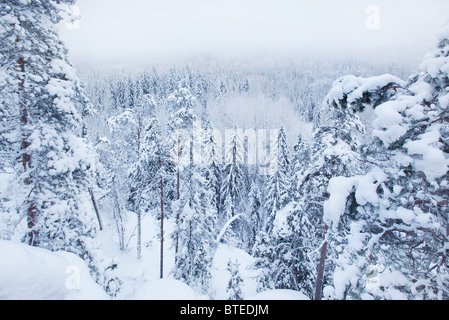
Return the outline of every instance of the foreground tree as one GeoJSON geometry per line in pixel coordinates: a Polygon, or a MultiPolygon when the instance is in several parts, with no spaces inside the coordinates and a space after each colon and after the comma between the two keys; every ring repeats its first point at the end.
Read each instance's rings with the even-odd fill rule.
{"type": "MultiPolygon", "coordinates": [[[[373,168],[362,174],[348,177],[336,177],[331,180],[328,189],[330,196],[324,207],[324,219],[330,230],[329,245],[339,247],[338,252],[331,259],[334,265],[329,274],[330,283],[325,289],[325,297],[333,299],[447,299],[449,278],[447,249],[448,237],[448,201],[447,196],[448,174],[447,156],[448,90],[448,68],[443,66],[449,62],[449,28],[445,28],[436,50],[426,57],[421,67],[422,72],[406,82],[398,80],[392,81],[390,76],[362,79],[356,79],[357,84],[338,99],[339,105],[360,113],[366,108],[373,108],[375,117],[371,127],[374,139],[363,148],[366,160],[372,163],[373,168]]],[[[347,76],[334,85],[334,93],[348,87],[349,82],[354,83],[354,78],[347,76]]]]}
{"type": "Polygon", "coordinates": [[[92,180],[94,165],[94,155],[88,144],[82,138],[82,120],[80,114],[87,103],[74,70],[67,61],[66,51],[63,44],[59,41],[55,25],[61,18],[61,3],[69,5],[74,1],[6,1],[2,6],[1,24],[3,31],[2,36],[1,63],[10,81],[5,89],[8,103],[3,106],[19,117],[16,129],[20,129],[20,161],[16,165],[19,181],[23,185],[22,210],[27,223],[26,242],[32,245],[37,245],[50,248],[82,252],[84,236],[93,236],[96,227],[91,208],[86,200],[88,187],[92,180]]]}
{"type": "Polygon", "coordinates": [[[11,0],[0,3],[0,24],[1,34],[0,63],[4,77],[1,94],[2,108],[9,115],[13,125],[9,128],[8,137],[1,137],[10,140],[17,155],[15,165],[16,178],[14,182],[14,190],[21,222],[15,229],[15,234],[28,244],[54,250],[63,250],[75,253],[90,263],[96,273],[97,280],[116,293],[119,287],[112,285],[113,276],[106,275],[106,270],[111,267],[98,250],[92,239],[99,226],[92,206],[89,188],[95,181],[96,155],[83,136],[85,132],[82,119],[90,107],[74,69],[70,65],[67,58],[67,52],[56,31],[56,24],[60,22],[67,6],[75,3],[70,0],[37,0],[19,1],[11,0]],[[11,134],[17,138],[11,140],[11,134]]]}

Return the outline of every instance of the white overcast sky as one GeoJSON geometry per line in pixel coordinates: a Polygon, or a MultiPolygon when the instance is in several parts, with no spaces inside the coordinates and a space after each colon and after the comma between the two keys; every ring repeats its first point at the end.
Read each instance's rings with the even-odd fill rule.
{"type": "Polygon", "coordinates": [[[336,51],[349,52],[362,52],[372,49],[391,54],[399,50],[414,51],[421,55],[428,51],[435,40],[435,35],[442,26],[449,22],[449,0],[443,0],[233,0],[78,0],[77,5],[81,14],[80,28],[71,30],[61,24],[61,36],[69,48],[72,60],[141,59],[194,54],[254,52],[291,52],[295,51],[306,52],[316,51],[332,53],[336,51]],[[370,4],[379,7],[380,30],[370,30],[366,29],[366,21],[369,16],[365,11],[370,4]]]}

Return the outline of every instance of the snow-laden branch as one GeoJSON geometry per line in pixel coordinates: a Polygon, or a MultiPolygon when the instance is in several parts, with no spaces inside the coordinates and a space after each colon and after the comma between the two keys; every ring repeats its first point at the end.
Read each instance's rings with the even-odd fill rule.
{"type": "Polygon", "coordinates": [[[238,214],[227,221],[220,232],[217,238],[216,243],[219,244],[222,238],[230,225],[236,220],[242,217],[242,214],[238,214]]]}

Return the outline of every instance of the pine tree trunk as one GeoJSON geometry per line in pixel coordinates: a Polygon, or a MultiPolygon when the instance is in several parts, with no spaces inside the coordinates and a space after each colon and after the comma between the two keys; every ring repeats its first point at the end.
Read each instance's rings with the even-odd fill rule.
{"type": "MultiPolygon", "coordinates": [[[[447,212],[446,217],[447,221],[446,219],[446,239],[449,239],[449,212],[447,212]]],[[[446,249],[446,255],[449,255],[449,249],[446,249]]]]}
{"type": "Polygon", "coordinates": [[[102,221],[100,215],[92,189],[89,189],[89,192],[91,199],[96,215],[99,224],[99,228],[101,232],[103,229],[102,221]]]}
{"type": "MultiPolygon", "coordinates": [[[[177,233],[176,234],[175,253],[175,264],[177,260],[177,255],[179,247],[179,226],[180,212],[181,208],[178,208],[178,210],[176,218],[176,226],[178,229],[177,233]]],[[[180,176],[179,167],[177,170],[177,198],[178,204],[179,206],[180,194],[180,176]]],[[[178,137],[178,150],[177,148],[178,156],[178,160],[179,162],[180,152],[180,140],[178,137]]]]}
{"type": "Polygon", "coordinates": [[[138,209],[137,218],[137,230],[138,234],[137,235],[137,259],[141,260],[142,256],[141,251],[142,251],[141,244],[141,234],[142,236],[141,229],[142,231],[141,224],[141,213],[140,209],[138,209]]]}
{"type": "Polygon", "coordinates": [[[138,159],[140,159],[141,141],[142,124],[142,120],[140,115],[138,115],[138,121],[137,138],[137,147],[138,159]]]}
{"type": "MultiPolygon", "coordinates": [[[[139,198],[138,206],[138,210],[137,219],[138,219],[137,223],[138,233],[137,238],[138,236],[137,243],[137,257],[139,260],[142,258],[141,254],[142,246],[141,248],[142,238],[142,225],[141,227],[142,215],[140,206],[141,202],[139,198]]],[[[140,115],[138,115],[138,119],[137,140],[137,147],[138,159],[140,159],[141,154],[141,140],[142,124],[142,120],[140,115]]]]}
{"type": "Polygon", "coordinates": [[[116,222],[117,231],[119,239],[119,246],[121,251],[124,251],[125,247],[124,235],[123,222],[121,214],[120,202],[118,196],[117,186],[114,177],[113,181],[114,187],[113,185],[114,195],[114,207],[113,212],[114,218],[116,222]]]}
{"type": "MultiPolygon", "coordinates": [[[[179,247],[179,226],[180,212],[181,208],[178,208],[178,211],[176,217],[176,225],[178,229],[176,236],[175,253],[175,263],[177,259],[177,255],[179,247]]],[[[177,175],[177,197],[178,203],[179,205],[180,195],[180,173],[178,168],[177,175]]]]}
{"type": "MultiPolygon", "coordinates": [[[[164,252],[164,199],[164,195],[163,178],[162,171],[161,171],[160,180],[160,187],[161,193],[160,197],[161,215],[161,228],[160,233],[161,231],[161,239],[160,258],[160,276],[161,280],[163,278],[164,252]]],[[[160,170],[163,170],[162,169],[162,162],[160,157],[159,160],[159,164],[160,170]]]]}
{"type": "Polygon", "coordinates": [[[446,216],[447,221],[446,230],[446,237],[449,237],[449,210],[447,213],[447,218],[446,216]]]}
{"type": "Polygon", "coordinates": [[[321,300],[322,294],[322,289],[324,281],[324,270],[327,251],[327,246],[328,244],[327,239],[328,225],[324,225],[324,241],[322,246],[321,251],[320,261],[318,267],[318,272],[316,286],[315,291],[315,295],[314,300],[321,300]]]}
{"type": "MultiPolygon", "coordinates": [[[[26,128],[29,122],[28,110],[23,100],[23,94],[25,87],[25,74],[26,70],[25,65],[25,61],[21,56],[17,62],[21,75],[20,76],[18,85],[20,105],[20,115],[22,131],[21,149],[22,155],[22,163],[25,173],[31,168],[31,155],[26,150],[30,147],[29,139],[29,135],[26,128]]],[[[27,226],[29,231],[27,235],[27,240],[29,245],[34,246],[38,245],[37,238],[38,233],[36,229],[37,207],[31,199],[28,199],[27,204],[27,226]]],[[[32,179],[30,175],[25,178],[24,182],[26,186],[30,186],[32,183],[32,179]]],[[[21,42],[18,37],[15,42],[21,42]]]]}

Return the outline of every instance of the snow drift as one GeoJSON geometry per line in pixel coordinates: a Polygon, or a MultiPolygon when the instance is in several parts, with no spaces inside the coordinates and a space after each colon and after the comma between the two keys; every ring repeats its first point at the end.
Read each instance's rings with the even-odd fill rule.
{"type": "Polygon", "coordinates": [[[43,249],[15,243],[7,241],[0,241],[0,299],[15,300],[77,300],[108,299],[107,295],[99,285],[94,282],[89,273],[88,267],[83,260],[73,254],[65,252],[53,252],[43,249]]]}

